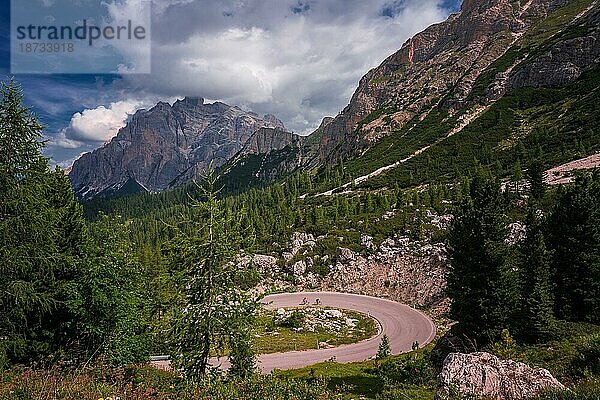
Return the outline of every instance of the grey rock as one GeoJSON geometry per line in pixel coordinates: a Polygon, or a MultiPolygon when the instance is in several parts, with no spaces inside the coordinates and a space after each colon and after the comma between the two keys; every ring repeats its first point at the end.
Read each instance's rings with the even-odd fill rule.
{"type": "Polygon", "coordinates": [[[250,154],[262,154],[267,155],[272,151],[282,149],[299,139],[299,136],[280,129],[266,128],[261,128],[253,134],[250,138],[244,145],[236,157],[244,156],[250,154]]]}
{"type": "Polygon", "coordinates": [[[253,256],[252,261],[259,269],[260,271],[267,272],[276,272],[280,269],[277,264],[277,258],[272,256],[257,254],[253,256]]]}
{"type": "Polygon", "coordinates": [[[418,242],[412,241],[408,238],[389,238],[384,240],[378,249],[371,255],[365,256],[346,248],[339,247],[336,253],[335,264],[330,267],[330,273],[323,279],[322,286],[323,290],[333,290],[364,294],[380,297],[390,298],[401,302],[426,308],[434,315],[440,315],[447,311],[449,303],[445,293],[448,264],[445,248],[443,244],[433,244],[427,241],[418,242]]]}
{"type": "Polygon", "coordinates": [[[296,262],[292,265],[291,270],[294,276],[299,277],[297,276],[302,276],[306,271],[307,266],[304,260],[301,260],[296,262]]]}
{"type": "Polygon", "coordinates": [[[289,252],[292,257],[298,253],[301,248],[307,247],[308,249],[312,249],[316,243],[314,236],[310,234],[302,232],[293,232],[289,245],[289,252]]]}
{"type": "Polygon", "coordinates": [[[369,250],[373,250],[377,248],[373,242],[373,237],[370,236],[365,234],[361,234],[359,243],[360,243],[361,246],[363,246],[369,250]]]}
{"type": "Polygon", "coordinates": [[[521,242],[525,239],[526,235],[526,226],[522,221],[518,221],[508,225],[508,235],[504,242],[510,245],[515,245],[521,242]]]}
{"type": "Polygon", "coordinates": [[[558,37],[548,50],[532,59],[527,59],[524,68],[520,69],[510,77],[507,88],[532,87],[550,87],[563,86],[573,82],[584,72],[598,66],[600,62],[600,9],[596,6],[591,8],[570,24],[570,28],[577,29],[587,29],[587,33],[579,37],[562,39],[558,37]]]}
{"type": "Polygon", "coordinates": [[[519,400],[535,396],[547,389],[564,389],[563,385],[551,375],[549,371],[539,368],[532,368],[525,364],[511,360],[502,360],[495,356],[484,352],[467,354],[459,353],[450,353],[444,361],[442,370],[438,378],[439,384],[436,399],[440,400],[449,398],[452,390],[457,390],[462,396],[475,396],[492,400],[519,400]]]}

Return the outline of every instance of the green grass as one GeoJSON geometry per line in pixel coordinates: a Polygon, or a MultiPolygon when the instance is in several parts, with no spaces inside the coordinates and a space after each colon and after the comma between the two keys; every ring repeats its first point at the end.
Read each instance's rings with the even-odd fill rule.
{"type": "Polygon", "coordinates": [[[377,323],[371,318],[363,314],[357,312],[346,310],[340,310],[345,317],[357,320],[356,327],[352,329],[345,327],[339,332],[317,327],[313,333],[305,330],[297,331],[290,327],[277,325],[273,323],[275,312],[270,310],[264,311],[262,315],[257,318],[257,328],[254,333],[253,348],[257,354],[263,354],[279,352],[308,350],[317,348],[318,343],[326,343],[330,346],[336,346],[354,343],[370,338],[376,335],[378,330],[377,323]]]}
{"type": "Polygon", "coordinates": [[[387,399],[405,398],[418,400],[423,399],[433,400],[435,393],[435,387],[434,372],[428,367],[430,346],[426,348],[410,353],[389,357],[380,361],[372,360],[346,364],[327,362],[296,370],[273,372],[277,376],[292,379],[308,380],[313,379],[321,379],[327,381],[330,389],[344,393],[346,399],[372,398],[387,399]]]}
{"type": "Polygon", "coordinates": [[[197,381],[181,376],[177,373],[158,370],[149,366],[130,366],[118,368],[112,368],[100,365],[79,370],[56,367],[49,370],[40,370],[16,367],[0,374],[0,400],[27,400],[50,399],[79,400],[114,399],[129,400],[188,400],[199,399],[222,400],[254,400],[259,399],[282,400],[320,400],[339,399],[339,396],[329,390],[325,382],[314,379],[309,381],[284,379],[272,376],[262,376],[258,375],[242,380],[222,380],[213,378],[197,381]]]}
{"type": "Polygon", "coordinates": [[[418,116],[406,124],[404,128],[384,138],[359,158],[354,159],[348,162],[346,169],[351,176],[356,177],[369,173],[380,167],[388,165],[411,155],[416,151],[428,145],[445,136],[450,129],[454,126],[458,116],[456,115],[451,118],[447,118],[447,111],[440,108],[436,108],[421,122],[418,116]]]}
{"type": "MultiPolygon", "coordinates": [[[[494,172],[502,176],[508,175],[518,159],[525,168],[530,158],[542,157],[540,161],[548,168],[600,151],[600,141],[597,133],[600,128],[600,121],[597,117],[600,113],[600,68],[584,74],[578,81],[564,88],[527,88],[515,90],[501,99],[458,134],[442,141],[425,152],[398,167],[365,182],[362,186],[372,189],[393,186],[407,187],[429,182],[454,182],[460,175],[473,169],[478,163],[491,167],[494,172]]],[[[384,151],[378,147],[371,149],[375,153],[384,151]]],[[[400,151],[391,149],[389,153],[400,151]]]]}
{"type": "Polygon", "coordinates": [[[550,391],[534,398],[530,400],[600,400],[600,378],[595,378],[580,382],[577,386],[567,391],[550,391]]]}
{"type": "Polygon", "coordinates": [[[573,20],[573,18],[587,8],[594,0],[570,0],[563,6],[555,10],[539,23],[522,38],[520,42],[522,46],[532,46],[542,44],[555,35],[564,28],[566,24],[573,20]]]}
{"type": "Polygon", "coordinates": [[[274,374],[285,378],[300,379],[305,380],[315,378],[319,378],[327,380],[330,388],[339,388],[348,395],[348,398],[354,398],[351,396],[364,396],[373,398],[382,391],[383,383],[383,379],[371,372],[374,366],[374,361],[368,361],[357,363],[341,364],[333,362],[320,363],[309,367],[295,370],[280,372],[274,372],[274,374]]]}

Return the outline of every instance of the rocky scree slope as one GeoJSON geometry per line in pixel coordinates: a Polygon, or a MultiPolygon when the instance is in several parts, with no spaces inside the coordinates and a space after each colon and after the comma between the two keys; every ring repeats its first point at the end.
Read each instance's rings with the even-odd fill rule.
{"type": "Polygon", "coordinates": [[[171,105],[162,101],[151,109],[136,112],[126,126],[119,131],[117,136],[100,148],[84,155],[75,162],[69,176],[76,193],[83,198],[125,192],[148,191],[153,192],[162,191],[185,183],[193,179],[211,163],[217,168],[233,157],[242,149],[248,152],[268,152],[272,146],[280,147],[279,141],[291,141],[291,134],[280,133],[285,137],[260,134],[256,137],[252,136],[262,128],[270,128],[279,132],[285,129],[282,122],[272,115],[260,116],[220,102],[206,104],[202,98],[186,98],[171,105]]]}

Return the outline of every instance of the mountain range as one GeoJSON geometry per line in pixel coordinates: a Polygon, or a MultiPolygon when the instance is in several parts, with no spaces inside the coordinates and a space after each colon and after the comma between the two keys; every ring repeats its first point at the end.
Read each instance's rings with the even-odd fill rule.
{"type": "Polygon", "coordinates": [[[208,104],[201,98],[188,98],[173,103],[160,102],[150,110],[138,110],[112,140],[93,152],[85,154],[74,163],[69,176],[76,193],[82,198],[90,198],[96,196],[126,194],[142,191],[155,192],[163,191],[189,181],[210,166],[219,167],[241,151],[245,153],[264,151],[281,146],[280,140],[290,140],[288,135],[280,138],[277,133],[285,129],[282,122],[272,115],[261,116],[220,102],[208,104]],[[272,133],[265,135],[263,129],[272,133]]]}
{"type": "Polygon", "coordinates": [[[76,161],[69,175],[75,191],[82,198],[144,191],[157,192],[179,186],[197,177],[210,163],[221,168],[222,180],[236,181],[238,187],[271,182],[294,171],[314,171],[343,162],[345,171],[355,184],[376,186],[412,184],[435,177],[455,177],[475,163],[492,164],[506,170],[526,152],[540,156],[547,168],[600,151],[600,142],[595,134],[597,128],[600,49],[600,8],[596,0],[465,0],[459,12],[409,39],[400,49],[363,77],[349,103],[337,116],[324,118],[320,128],[304,138],[287,132],[282,123],[272,115],[260,116],[222,103],[205,104],[201,98],[187,98],[172,105],[160,103],[150,110],[138,111],[110,142],[76,161]]]}

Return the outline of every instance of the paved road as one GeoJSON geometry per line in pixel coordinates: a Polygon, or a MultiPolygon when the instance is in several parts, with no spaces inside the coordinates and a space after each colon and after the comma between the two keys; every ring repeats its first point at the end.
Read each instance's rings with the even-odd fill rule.
{"type": "MultiPolygon", "coordinates": [[[[273,309],[295,307],[299,307],[305,296],[312,305],[318,297],[324,306],[357,311],[371,316],[378,322],[380,328],[377,336],[360,342],[326,349],[284,352],[260,355],[258,359],[258,365],[263,373],[268,373],[274,369],[286,370],[304,367],[333,359],[341,363],[346,363],[366,360],[374,357],[377,352],[382,336],[386,333],[390,340],[391,349],[393,354],[398,354],[411,351],[414,341],[418,342],[421,347],[426,345],[434,339],[436,332],[435,326],[429,318],[420,312],[405,305],[389,300],[367,296],[333,292],[301,292],[271,295],[264,298],[265,307],[273,309]]],[[[218,360],[214,359],[210,363],[215,366],[219,365],[226,370],[230,366],[226,359],[218,360]]],[[[152,363],[159,367],[168,368],[168,361],[158,361],[152,363]]]]}
{"type": "MultiPolygon", "coordinates": [[[[263,302],[267,308],[275,309],[293,307],[298,307],[305,296],[312,304],[318,297],[324,306],[357,311],[367,314],[376,319],[380,326],[378,335],[370,339],[356,343],[325,349],[266,354],[258,357],[259,367],[263,373],[268,373],[274,369],[286,370],[304,367],[335,358],[336,362],[345,363],[366,360],[373,357],[377,352],[383,334],[388,334],[393,355],[411,351],[413,342],[417,341],[422,347],[434,339],[436,331],[435,325],[429,318],[417,310],[396,302],[380,298],[351,294],[331,292],[301,292],[271,295],[264,298],[263,302]]],[[[225,362],[222,367],[227,367],[225,362]]]]}

